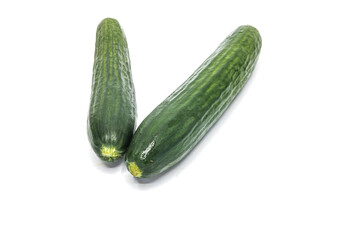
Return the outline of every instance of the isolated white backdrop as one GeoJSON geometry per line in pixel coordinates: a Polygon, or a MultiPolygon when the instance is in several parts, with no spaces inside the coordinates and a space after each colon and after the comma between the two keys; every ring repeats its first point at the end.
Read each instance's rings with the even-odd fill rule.
{"type": "Polygon", "coordinates": [[[1,1],[0,6],[0,112],[0,139],[1,143],[0,182],[0,240],[35,239],[278,239],[360,239],[360,151],[360,129],[359,16],[356,1],[133,1],[35,1],[1,1]],[[212,52],[224,38],[240,25],[249,24],[259,29],[263,39],[263,46],[255,72],[235,102],[201,143],[184,161],[160,178],[148,183],[139,182],[128,173],[123,163],[113,168],[106,167],[92,152],[86,134],[86,120],[89,102],[96,27],[104,17],[113,17],[119,21],[127,36],[137,100],[139,124],[150,111],[187,78],[212,52]]]}

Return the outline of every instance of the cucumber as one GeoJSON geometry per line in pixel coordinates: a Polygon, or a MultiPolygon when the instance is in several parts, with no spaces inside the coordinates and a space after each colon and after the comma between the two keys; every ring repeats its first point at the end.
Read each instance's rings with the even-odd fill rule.
{"type": "Polygon", "coordinates": [[[252,73],[258,58],[262,42],[259,32],[253,26],[240,26],[222,42],[212,55],[179,87],[149,114],[140,125],[134,134],[125,158],[127,168],[133,176],[141,178],[153,177],[165,171],[180,161],[192,150],[224,112],[240,91],[252,73]]]}
{"type": "Polygon", "coordinates": [[[107,162],[115,162],[121,158],[125,153],[135,130],[136,108],[135,93],[132,78],[128,46],[125,35],[117,20],[109,18],[106,18],[100,22],[97,28],[96,37],[95,55],[94,59],[91,94],[90,105],[87,124],[88,136],[92,148],[99,158],[107,162]]]}

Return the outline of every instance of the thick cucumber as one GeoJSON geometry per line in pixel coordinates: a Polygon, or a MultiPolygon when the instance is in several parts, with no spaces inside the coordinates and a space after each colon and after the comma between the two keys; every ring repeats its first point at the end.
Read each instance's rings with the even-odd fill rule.
{"type": "Polygon", "coordinates": [[[97,26],[95,54],[93,69],[92,86],[90,105],[87,128],[89,140],[94,151],[103,160],[109,162],[117,161],[123,155],[127,148],[133,135],[135,126],[136,110],[135,94],[132,79],[128,47],[125,35],[116,19],[106,18],[97,26]]]}
{"type": "Polygon", "coordinates": [[[126,155],[126,165],[132,175],[143,178],[155,176],[161,173],[177,163],[197,144],[224,112],[240,91],[250,76],[255,66],[261,47],[261,37],[256,29],[250,26],[241,26],[227,37],[215,51],[188,79],[149,114],[140,125],[134,135],[126,155]]]}

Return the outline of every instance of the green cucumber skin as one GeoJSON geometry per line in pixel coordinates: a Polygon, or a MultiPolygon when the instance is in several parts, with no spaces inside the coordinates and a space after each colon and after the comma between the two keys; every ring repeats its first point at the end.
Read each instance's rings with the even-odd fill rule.
{"type": "Polygon", "coordinates": [[[132,78],[130,60],[127,41],[124,32],[116,19],[106,18],[100,22],[97,28],[95,52],[93,70],[91,95],[87,126],[89,140],[93,149],[99,158],[107,162],[114,162],[120,159],[126,151],[135,130],[136,108],[135,93],[132,78]],[[111,154],[104,154],[104,149],[111,149],[111,154]]]}
{"type": "Polygon", "coordinates": [[[253,26],[241,26],[226,38],[211,56],[179,87],[149,114],[140,125],[134,135],[125,158],[128,170],[136,177],[146,178],[155,176],[165,171],[180,161],[188,153],[193,149],[219,118],[238,94],[250,76],[256,64],[261,47],[262,41],[259,32],[253,26]],[[130,169],[136,164],[136,171],[130,169]]]}

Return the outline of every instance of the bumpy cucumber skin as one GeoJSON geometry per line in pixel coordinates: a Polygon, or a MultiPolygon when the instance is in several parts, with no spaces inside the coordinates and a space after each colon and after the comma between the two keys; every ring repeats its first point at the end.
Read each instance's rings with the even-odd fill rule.
{"type": "Polygon", "coordinates": [[[178,88],[150,113],[139,126],[134,135],[125,158],[128,170],[136,177],[145,178],[155,176],[165,171],[180,161],[188,153],[193,149],[219,118],[238,94],[252,73],[257,61],[262,42],[259,32],[253,26],[241,26],[226,38],[210,57],[178,88]]]}
{"type": "Polygon", "coordinates": [[[128,47],[125,35],[117,20],[109,18],[105,18],[97,27],[95,53],[93,69],[91,97],[87,126],[89,140],[93,149],[99,158],[107,162],[114,162],[119,160],[123,155],[127,149],[135,129],[136,109],[135,93],[132,78],[128,47]]]}

